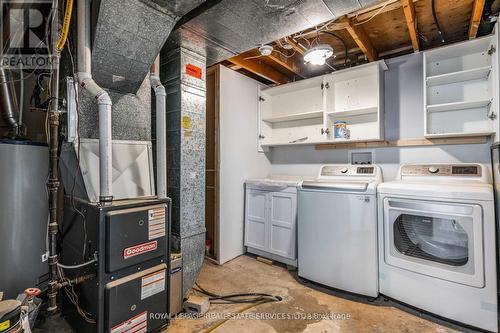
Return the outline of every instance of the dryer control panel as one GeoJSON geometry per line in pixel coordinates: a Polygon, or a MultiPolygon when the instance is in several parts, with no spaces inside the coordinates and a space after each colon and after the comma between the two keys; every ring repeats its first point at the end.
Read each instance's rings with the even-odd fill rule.
{"type": "Polygon", "coordinates": [[[459,164],[455,165],[443,164],[430,164],[428,165],[406,165],[402,166],[401,171],[401,175],[406,176],[427,176],[431,175],[440,176],[464,176],[481,177],[482,173],[481,165],[475,164],[459,164]]]}
{"type": "Polygon", "coordinates": [[[341,165],[335,166],[337,165],[328,165],[322,167],[320,176],[332,176],[355,175],[371,175],[375,174],[375,167],[371,166],[341,165]]]}

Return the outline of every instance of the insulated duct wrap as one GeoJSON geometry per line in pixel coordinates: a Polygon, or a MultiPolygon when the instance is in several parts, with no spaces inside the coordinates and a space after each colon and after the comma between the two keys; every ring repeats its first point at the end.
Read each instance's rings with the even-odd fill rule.
{"type": "Polygon", "coordinates": [[[203,263],[205,248],[205,143],[206,138],[205,125],[206,92],[205,83],[205,58],[186,49],[179,48],[162,55],[161,78],[165,85],[167,92],[167,194],[172,200],[172,239],[174,247],[183,253],[183,289],[184,295],[193,286],[203,263]],[[186,70],[187,66],[195,67],[200,70],[201,78],[188,75],[186,70]]]}
{"type": "Polygon", "coordinates": [[[112,0],[101,0],[92,53],[92,73],[94,80],[100,85],[124,93],[131,93],[135,94],[141,85],[153,62],[180,16],[193,8],[202,1],[188,0],[184,1],[112,0]]]}
{"type": "Polygon", "coordinates": [[[171,40],[174,44],[193,50],[207,56],[207,65],[211,65],[260,45],[265,44],[315,26],[370,5],[376,4],[379,0],[236,0],[223,0],[198,16],[192,19],[173,32],[171,40]]]}

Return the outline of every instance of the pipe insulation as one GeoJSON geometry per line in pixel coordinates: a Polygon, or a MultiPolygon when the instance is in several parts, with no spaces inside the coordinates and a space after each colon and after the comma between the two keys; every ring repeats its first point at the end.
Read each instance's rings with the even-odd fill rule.
{"type": "Polygon", "coordinates": [[[91,74],[90,26],[91,25],[90,10],[90,0],[78,0],[78,14],[77,28],[78,42],[77,46],[78,72],[78,79],[80,86],[92,96],[93,96],[98,107],[99,129],[99,194],[101,202],[112,201],[112,125],[112,102],[109,94],[94,81],[91,74]]]}
{"type": "Polygon", "coordinates": [[[166,136],[166,91],[160,80],[159,73],[159,55],[151,68],[150,79],[151,86],[155,94],[156,108],[156,146],[157,168],[157,195],[159,199],[163,199],[167,198],[167,183],[166,179],[167,167],[166,151],[167,147],[166,136]]]}

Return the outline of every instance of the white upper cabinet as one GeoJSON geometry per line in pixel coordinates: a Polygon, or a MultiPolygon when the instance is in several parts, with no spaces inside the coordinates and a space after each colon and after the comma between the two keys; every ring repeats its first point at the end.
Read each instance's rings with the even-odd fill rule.
{"type": "Polygon", "coordinates": [[[495,134],[498,105],[498,94],[496,36],[492,35],[424,52],[424,101],[425,137],[453,137],[495,134]]]}
{"type": "Polygon", "coordinates": [[[321,143],[339,141],[360,141],[383,140],[383,71],[387,69],[384,61],[380,61],[329,74],[271,88],[265,88],[260,91],[259,102],[259,149],[274,146],[321,143]],[[335,139],[334,130],[334,122],[345,122],[349,138],[335,139]]]}
{"type": "Polygon", "coordinates": [[[328,139],[332,141],[378,141],[384,139],[384,114],[383,110],[384,104],[384,72],[387,68],[384,61],[382,61],[357,67],[347,70],[332,73],[327,76],[328,87],[327,92],[327,119],[326,126],[329,130],[329,135],[328,139]],[[343,139],[335,138],[334,127],[336,122],[345,122],[349,138],[343,139]]]}

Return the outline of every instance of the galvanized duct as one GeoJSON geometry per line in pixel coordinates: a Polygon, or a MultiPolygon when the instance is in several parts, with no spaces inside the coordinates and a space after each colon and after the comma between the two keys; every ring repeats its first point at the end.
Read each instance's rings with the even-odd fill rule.
{"type": "Polygon", "coordinates": [[[162,54],[161,77],[167,92],[167,180],[167,194],[172,200],[172,218],[171,225],[173,247],[183,253],[183,286],[184,294],[191,289],[197,277],[204,259],[205,245],[205,146],[206,139],[205,124],[206,95],[205,80],[205,61],[204,57],[183,48],[178,48],[162,54]],[[187,65],[199,67],[201,74],[199,78],[185,74],[187,65]]]}
{"type": "Polygon", "coordinates": [[[19,133],[18,112],[18,107],[14,89],[13,88],[12,83],[13,81],[7,70],[4,67],[0,66],[0,96],[1,106],[0,113],[5,121],[11,128],[13,134],[16,135],[19,133]]]}
{"type": "Polygon", "coordinates": [[[102,86],[123,93],[136,93],[149,71],[150,67],[180,16],[190,10],[203,1],[197,0],[172,1],[158,0],[102,0],[99,11],[95,33],[92,55],[92,74],[96,82],[102,86]]]}
{"type": "Polygon", "coordinates": [[[378,2],[378,0],[223,0],[205,12],[187,22],[174,32],[171,40],[172,44],[177,44],[207,56],[207,66],[216,63],[229,57],[258,46],[298,32],[378,2]]]}

